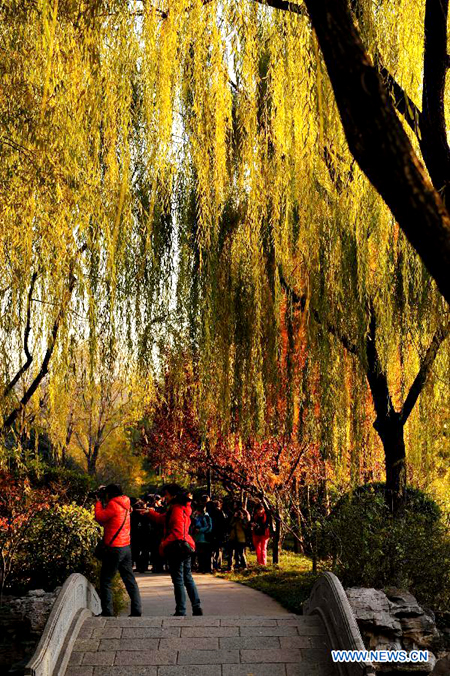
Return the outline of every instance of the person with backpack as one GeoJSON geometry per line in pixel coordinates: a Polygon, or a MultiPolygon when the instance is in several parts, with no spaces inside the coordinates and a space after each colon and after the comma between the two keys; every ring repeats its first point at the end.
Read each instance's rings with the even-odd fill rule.
{"type": "Polygon", "coordinates": [[[228,544],[228,564],[227,571],[233,570],[233,557],[235,569],[243,569],[247,568],[246,552],[247,530],[250,520],[250,515],[241,503],[235,501],[234,506],[234,512],[230,519],[230,526],[228,544]]]}
{"type": "Polygon", "coordinates": [[[254,510],[251,526],[252,530],[253,543],[255,548],[258,564],[263,566],[267,565],[267,549],[270,536],[270,518],[262,503],[257,503],[254,510]]]}
{"type": "Polygon", "coordinates": [[[103,542],[97,547],[96,554],[102,563],[100,577],[100,593],[102,609],[101,616],[113,617],[112,581],[118,570],[131,601],[131,616],[142,616],[142,607],[139,589],[133,573],[132,556],[130,542],[130,519],[131,505],[129,497],[125,496],[120,486],[113,484],[100,488],[96,495],[97,499],[95,506],[95,519],[104,529],[103,542]]]}
{"type": "Polygon", "coordinates": [[[201,573],[212,573],[212,549],[211,545],[212,521],[211,517],[206,510],[206,505],[202,503],[197,508],[195,512],[195,517],[193,521],[193,531],[198,561],[198,571],[201,573]]]}
{"type": "Polygon", "coordinates": [[[186,591],[191,603],[194,617],[203,615],[199,596],[191,571],[191,556],[195,549],[195,543],[189,532],[192,512],[191,503],[192,497],[177,484],[166,484],[162,490],[162,494],[168,506],[167,514],[162,514],[153,509],[142,510],[142,513],[155,522],[163,525],[164,529],[163,537],[160,547],[160,554],[166,557],[173,584],[176,604],[175,616],[186,616],[186,591]]]}

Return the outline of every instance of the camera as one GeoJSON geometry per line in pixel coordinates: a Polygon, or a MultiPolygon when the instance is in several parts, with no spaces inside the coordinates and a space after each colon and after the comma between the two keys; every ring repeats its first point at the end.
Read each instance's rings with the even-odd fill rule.
{"type": "Polygon", "coordinates": [[[106,488],[105,486],[101,486],[96,489],[88,493],[88,498],[95,499],[103,501],[106,497],[106,488]]]}

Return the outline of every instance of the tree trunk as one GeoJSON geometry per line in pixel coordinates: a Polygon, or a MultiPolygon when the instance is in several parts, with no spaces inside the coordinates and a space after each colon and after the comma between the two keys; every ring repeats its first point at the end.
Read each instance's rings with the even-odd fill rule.
{"type": "Polygon", "coordinates": [[[279,563],[280,550],[281,540],[281,521],[280,517],[278,513],[274,514],[275,520],[275,525],[273,538],[272,543],[272,561],[274,565],[279,563]]]}
{"type": "Polygon", "coordinates": [[[363,45],[352,18],[347,0],[304,0],[321,48],[333,89],[350,150],[361,168],[388,205],[406,236],[419,255],[435,281],[444,298],[450,303],[450,217],[438,193],[432,185],[399,120],[389,95],[384,86],[363,45]]]}
{"type": "Polygon", "coordinates": [[[93,451],[87,457],[87,471],[89,475],[89,476],[94,477],[96,476],[96,465],[98,457],[98,448],[96,453],[96,447],[94,447],[93,451]]]}
{"type": "Polygon", "coordinates": [[[385,456],[386,482],[386,498],[391,509],[395,513],[399,508],[405,499],[406,485],[406,454],[404,436],[404,426],[398,413],[392,410],[386,418],[380,420],[378,417],[374,424],[374,427],[378,433],[383,444],[385,456]]]}

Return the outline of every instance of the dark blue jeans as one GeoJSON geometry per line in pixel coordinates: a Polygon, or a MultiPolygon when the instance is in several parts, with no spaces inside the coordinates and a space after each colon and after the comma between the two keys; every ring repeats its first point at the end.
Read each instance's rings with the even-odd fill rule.
{"type": "Polygon", "coordinates": [[[112,581],[115,575],[118,571],[122,579],[131,601],[131,615],[141,615],[142,609],[139,589],[133,573],[132,564],[132,558],[130,545],[123,547],[110,547],[105,554],[102,563],[100,578],[100,592],[102,608],[102,615],[107,616],[113,616],[112,581]]]}
{"type": "Polygon", "coordinates": [[[193,610],[199,609],[201,605],[196,585],[193,579],[191,569],[191,556],[181,562],[179,559],[171,558],[168,559],[169,571],[173,582],[176,605],[176,613],[182,615],[186,615],[186,591],[192,605],[193,610]]]}

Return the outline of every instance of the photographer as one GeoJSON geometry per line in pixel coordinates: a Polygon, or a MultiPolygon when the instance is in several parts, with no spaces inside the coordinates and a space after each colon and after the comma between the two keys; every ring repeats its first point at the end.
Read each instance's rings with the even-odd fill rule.
{"type": "Polygon", "coordinates": [[[176,604],[175,616],[186,616],[186,591],[191,602],[194,616],[203,615],[201,604],[197,589],[191,573],[191,556],[195,549],[195,544],[189,532],[192,511],[191,506],[192,497],[176,484],[168,484],[163,487],[162,493],[168,507],[167,514],[162,514],[154,509],[149,509],[141,512],[153,521],[160,524],[164,527],[164,533],[160,548],[161,555],[166,556],[173,584],[176,604]]]}
{"type": "Polygon", "coordinates": [[[236,569],[247,568],[247,564],[245,552],[247,536],[247,531],[250,520],[250,513],[243,507],[242,503],[235,501],[233,508],[233,514],[230,521],[230,529],[228,545],[228,566],[227,570],[231,571],[233,567],[233,556],[234,558],[234,566],[236,569]]]}
{"type": "Polygon", "coordinates": [[[120,486],[111,484],[98,490],[96,495],[97,499],[95,506],[95,519],[104,529],[103,544],[101,558],[102,563],[100,579],[100,592],[102,608],[102,616],[113,617],[112,586],[112,580],[118,570],[131,600],[131,616],[141,616],[142,612],[140,593],[133,573],[130,540],[130,516],[131,508],[130,499],[124,495],[120,486]]]}
{"type": "MultiPolygon", "coordinates": [[[[152,573],[160,573],[164,572],[164,559],[160,553],[160,547],[164,532],[164,525],[152,521],[151,526],[150,551],[151,549],[151,569],[152,573]]],[[[154,494],[152,503],[149,503],[148,506],[158,513],[162,514],[166,514],[166,508],[160,495],[154,494]]]]}

